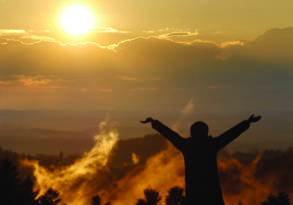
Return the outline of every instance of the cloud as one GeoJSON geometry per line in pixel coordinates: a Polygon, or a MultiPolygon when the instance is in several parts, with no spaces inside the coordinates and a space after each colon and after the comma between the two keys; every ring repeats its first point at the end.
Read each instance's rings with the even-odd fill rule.
{"type": "Polygon", "coordinates": [[[1,81],[0,79],[0,88],[2,86],[6,86],[10,84],[10,82],[6,81],[1,81]]]}
{"type": "Polygon", "coordinates": [[[220,47],[224,48],[238,46],[243,46],[246,44],[242,41],[238,41],[240,40],[236,41],[226,41],[220,44],[220,47]]]}
{"type": "Polygon", "coordinates": [[[56,38],[49,35],[52,35],[49,31],[43,30],[36,31],[32,30],[14,29],[0,29],[0,42],[8,44],[8,42],[18,42],[22,44],[26,44],[29,45],[37,43],[41,41],[53,42],[57,42],[56,38]]]}
{"type": "Polygon", "coordinates": [[[26,34],[26,31],[22,29],[0,29],[0,34],[1,36],[10,35],[21,35],[26,34]]]}
{"type": "Polygon", "coordinates": [[[36,76],[37,77],[25,76],[20,76],[18,80],[24,87],[35,88],[41,88],[45,86],[48,86],[51,81],[50,79],[46,79],[36,76]]]}
{"type": "Polygon", "coordinates": [[[183,115],[190,114],[193,112],[194,112],[195,104],[194,105],[194,100],[192,97],[184,107],[182,111],[182,113],[183,115]]]}
{"type": "Polygon", "coordinates": [[[136,88],[130,89],[131,92],[138,92],[153,91],[157,91],[160,89],[156,87],[140,87],[136,88]]]}
{"type": "Polygon", "coordinates": [[[113,89],[111,88],[100,88],[99,87],[98,92],[105,93],[112,93],[113,91],[113,89]]]}
{"type": "Polygon", "coordinates": [[[191,43],[197,40],[201,40],[198,37],[199,33],[198,31],[190,32],[179,31],[177,31],[172,32],[159,35],[160,38],[163,38],[171,40],[176,42],[187,43],[191,43]]]}
{"type": "Polygon", "coordinates": [[[118,79],[120,79],[124,81],[138,81],[139,79],[135,77],[127,76],[118,76],[118,79]]]}
{"type": "Polygon", "coordinates": [[[102,186],[103,182],[98,185],[94,179],[98,179],[102,181],[106,180],[104,176],[100,177],[105,173],[105,168],[108,164],[111,153],[119,138],[119,134],[116,130],[111,128],[105,120],[99,124],[100,129],[100,133],[95,136],[95,144],[92,149],[85,153],[72,164],[56,169],[48,169],[40,165],[38,161],[24,160],[21,162],[23,166],[30,167],[33,171],[34,176],[36,180],[34,189],[39,190],[38,198],[42,195],[50,188],[52,188],[58,191],[63,199],[70,204],[88,204],[87,200],[93,196],[96,188],[102,186]]]}
{"type": "Polygon", "coordinates": [[[125,31],[110,27],[100,27],[96,29],[95,32],[98,33],[130,33],[130,31],[125,31]]]}
{"type": "Polygon", "coordinates": [[[272,29],[257,37],[255,40],[248,43],[246,48],[243,52],[243,55],[253,58],[256,58],[268,61],[281,62],[288,62],[288,61],[292,62],[293,60],[293,28],[285,28],[283,29],[272,29]]]}
{"type": "Polygon", "coordinates": [[[200,33],[196,32],[172,32],[167,35],[167,36],[171,37],[176,36],[196,36],[200,33]]]}
{"type": "MultiPolygon", "coordinates": [[[[51,101],[70,102],[73,107],[81,108],[85,104],[90,108],[99,104],[115,106],[122,108],[129,105],[144,108],[150,105],[158,96],[156,91],[160,90],[160,100],[156,102],[155,109],[161,109],[175,107],[186,103],[191,98],[201,99],[197,109],[202,110],[212,107],[218,110],[227,110],[227,104],[235,105],[234,109],[250,109],[263,108],[272,109],[276,106],[287,106],[288,99],[293,99],[287,88],[292,86],[292,57],[293,50],[292,39],[293,29],[278,29],[267,32],[253,41],[248,42],[242,41],[232,41],[219,44],[207,41],[197,40],[188,43],[184,42],[177,42],[173,39],[161,38],[157,36],[128,38],[133,33],[113,32],[114,34],[125,35],[126,40],[120,41],[112,47],[102,46],[95,42],[63,44],[57,41],[44,40],[31,43],[22,43],[23,37],[15,37],[15,40],[2,40],[0,47],[0,81],[5,82],[13,81],[12,85],[16,85],[16,81],[23,86],[16,88],[19,92],[26,88],[55,88],[60,87],[64,88],[57,91],[56,96],[50,95],[51,101]],[[23,78],[15,80],[15,76],[23,76],[23,78]],[[128,93],[135,97],[130,100],[128,93]],[[87,92],[79,92],[85,88],[87,92]],[[83,98],[77,97],[82,93],[83,98]],[[264,106],[263,101],[269,102],[264,106]]],[[[12,107],[17,105],[16,96],[7,90],[2,91],[10,101],[12,107]]],[[[170,36],[187,36],[191,33],[176,33],[168,31],[170,36]]],[[[35,108],[37,101],[33,101],[30,105],[35,108]]],[[[18,98],[32,98],[29,94],[18,98]]],[[[2,82],[1,89],[7,87],[2,82]]],[[[233,110],[230,105],[229,109],[233,110]]]]}
{"type": "Polygon", "coordinates": [[[0,80],[0,88],[5,91],[11,90],[32,89],[44,90],[46,89],[57,90],[55,89],[65,88],[66,81],[56,77],[57,76],[51,76],[31,75],[32,76],[26,75],[15,75],[2,79],[4,80],[0,80]]]}

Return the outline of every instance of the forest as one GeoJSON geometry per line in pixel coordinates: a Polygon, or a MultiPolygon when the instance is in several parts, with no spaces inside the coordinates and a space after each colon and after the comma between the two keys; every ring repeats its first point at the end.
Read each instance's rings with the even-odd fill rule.
{"type": "MultiPolygon", "coordinates": [[[[129,183],[133,183],[132,178],[137,178],[147,176],[142,173],[148,171],[150,162],[158,157],[169,149],[167,142],[157,135],[148,135],[142,138],[137,138],[119,141],[112,150],[109,160],[101,173],[95,173],[95,178],[86,183],[83,182],[83,177],[79,177],[69,189],[72,189],[72,193],[65,193],[61,189],[53,183],[51,187],[46,187],[45,191],[40,189],[37,185],[37,180],[33,168],[25,166],[21,163],[25,160],[36,161],[49,170],[55,170],[59,167],[66,167],[78,160],[82,156],[76,155],[71,155],[65,156],[61,153],[57,155],[32,155],[16,153],[12,151],[0,149],[0,182],[1,204],[14,205],[24,204],[25,205],[53,205],[74,204],[77,200],[70,200],[68,196],[77,194],[80,186],[87,186],[88,192],[80,192],[87,195],[82,201],[82,204],[102,205],[116,204],[155,205],[159,204],[174,205],[184,205],[184,187],[182,183],[172,182],[159,186],[145,183],[141,183],[144,187],[140,190],[138,197],[134,199],[129,187],[129,183]],[[126,183],[120,183],[126,180],[126,183]],[[124,200],[120,200],[121,196],[124,200]]],[[[293,190],[292,178],[293,164],[293,148],[285,150],[265,150],[261,152],[232,152],[226,149],[221,153],[219,165],[223,191],[225,196],[225,200],[227,204],[243,204],[252,205],[254,200],[255,204],[264,205],[289,205],[293,190]],[[250,193],[254,193],[250,200],[246,199],[250,193]],[[242,175],[250,175],[244,179],[242,175]],[[249,180],[255,180],[250,183],[249,180]]],[[[172,157],[163,159],[164,163],[172,163],[175,170],[183,166],[173,160],[179,155],[175,152],[172,157]]],[[[182,174],[178,173],[178,178],[182,180],[182,174]]],[[[148,180],[141,178],[141,182],[148,180]]],[[[68,191],[68,187],[64,188],[68,191]]],[[[163,180],[159,178],[156,180],[163,180]]],[[[135,182],[139,183],[136,179],[135,182]]]]}

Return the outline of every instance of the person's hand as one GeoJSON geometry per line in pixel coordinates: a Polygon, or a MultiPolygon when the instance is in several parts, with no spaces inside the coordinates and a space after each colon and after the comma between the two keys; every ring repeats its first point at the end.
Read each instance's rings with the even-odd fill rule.
{"type": "Polygon", "coordinates": [[[261,116],[257,116],[251,115],[248,120],[250,122],[248,123],[253,123],[258,122],[261,118],[261,116]]]}
{"type": "Polygon", "coordinates": [[[144,124],[151,123],[155,120],[154,119],[150,117],[146,118],[145,120],[139,121],[144,124]]]}

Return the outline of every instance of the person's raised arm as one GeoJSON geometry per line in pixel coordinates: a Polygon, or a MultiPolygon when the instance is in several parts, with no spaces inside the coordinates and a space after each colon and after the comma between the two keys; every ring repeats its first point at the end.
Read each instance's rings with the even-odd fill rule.
{"type": "Polygon", "coordinates": [[[185,140],[177,133],[159,121],[149,117],[145,120],[140,122],[144,124],[149,123],[151,123],[153,129],[154,129],[159,132],[159,133],[165,137],[178,149],[182,150],[184,145],[185,140]]]}
{"type": "Polygon", "coordinates": [[[216,138],[214,139],[216,148],[219,149],[223,148],[224,147],[230,143],[239,136],[245,131],[249,128],[251,123],[254,123],[260,120],[261,118],[261,116],[254,117],[256,116],[252,115],[247,119],[239,123],[235,126],[225,132],[216,138]]]}

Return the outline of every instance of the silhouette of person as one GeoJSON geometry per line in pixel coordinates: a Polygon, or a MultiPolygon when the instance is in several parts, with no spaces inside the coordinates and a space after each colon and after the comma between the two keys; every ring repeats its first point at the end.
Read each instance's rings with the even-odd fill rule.
{"type": "Polygon", "coordinates": [[[217,137],[213,138],[208,135],[209,129],[207,124],[201,121],[193,123],[190,129],[191,137],[187,138],[183,138],[177,133],[159,121],[149,117],[141,123],[151,123],[152,127],[165,137],[183,154],[185,166],[185,171],[186,205],[193,205],[201,204],[208,205],[224,205],[218,173],[217,162],[217,157],[218,151],[222,149],[250,127],[250,124],[260,120],[262,116],[257,116],[251,115],[248,119],[241,122],[217,137]]]}

